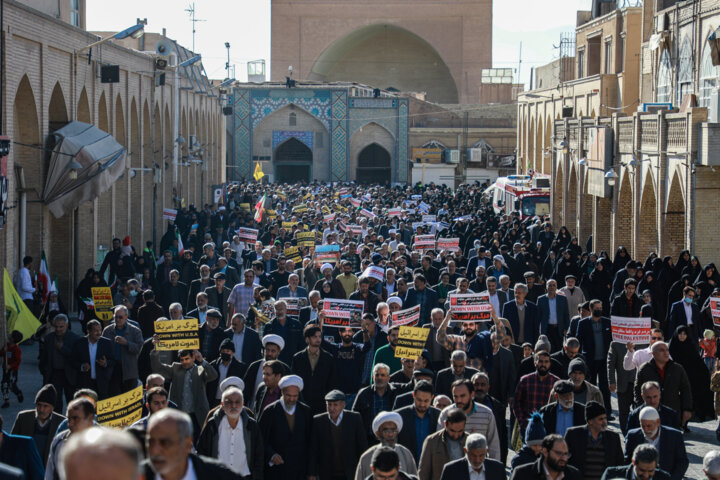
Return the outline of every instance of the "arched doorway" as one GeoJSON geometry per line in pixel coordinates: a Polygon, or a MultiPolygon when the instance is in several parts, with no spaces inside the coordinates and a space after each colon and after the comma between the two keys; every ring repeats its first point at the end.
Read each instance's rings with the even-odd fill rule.
{"type": "Polygon", "coordinates": [[[358,157],[358,166],[356,172],[356,181],[359,183],[369,183],[388,184],[391,180],[391,158],[389,152],[380,145],[374,143],[364,148],[360,153],[358,157]]]}
{"type": "Polygon", "coordinates": [[[313,154],[311,149],[296,138],[292,137],[277,147],[273,155],[275,174],[275,181],[281,183],[309,182],[312,177],[312,168],[313,154]]]}

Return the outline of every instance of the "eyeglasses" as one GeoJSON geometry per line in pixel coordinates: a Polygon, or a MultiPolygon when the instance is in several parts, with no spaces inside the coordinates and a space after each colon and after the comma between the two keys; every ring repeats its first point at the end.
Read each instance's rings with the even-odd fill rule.
{"type": "Polygon", "coordinates": [[[652,336],[651,339],[653,340],[662,341],[663,339],[663,337],[661,336],[652,336]]]}
{"type": "Polygon", "coordinates": [[[571,458],[571,454],[568,452],[560,452],[555,450],[551,450],[556,456],[560,457],[571,458]]]}

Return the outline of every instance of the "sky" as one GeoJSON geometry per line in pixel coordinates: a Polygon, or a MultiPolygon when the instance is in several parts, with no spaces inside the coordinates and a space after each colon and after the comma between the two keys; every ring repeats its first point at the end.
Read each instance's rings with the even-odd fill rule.
{"type": "MultiPolygon", "coordinates": [[[[561,33],[574,31],[577,10],[590,10],[591,0],[553,0],[547,3],[534,0],[495,0],[493,10],[493,68],[515,68],[516,82],[519,68],[519,79],[528,89],[531,68],[543,65],[558,57],[558,46],[561,33]],[[522,42],[522,64],[519,58],[522,42]]],[[[194,4],[196,19],[204,21],[195,22],[195,51],[202,54],[204,66],[210,78],[226,78],[225,65],[227,58],[226,42],[230,43],[230,63],[235,65],[235,79],[246,81],[246,66],[248,61],[265,59],[268,78],[270,62],[270,0],[196,0],[194,4]]],[[[186,10],[192,4],[182,0],[124,0],[120,2],[109,2],[105,0],[87,0],[87,30],[118,31],[135,24],[138,18],[147,18],[146,32],[160,32],[166,27],[168,37],[176,40],[188,48],[192,48],[193,40],[191,16],[186,10]]]]}

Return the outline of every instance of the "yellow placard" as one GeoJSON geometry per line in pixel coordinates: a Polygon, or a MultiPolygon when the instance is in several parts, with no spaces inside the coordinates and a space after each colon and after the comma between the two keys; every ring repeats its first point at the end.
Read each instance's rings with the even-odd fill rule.
{"type": "Polygon", "coordinates": [[[315,243],[315,232],[297,232],[297,240],[298,246],[310,246],[314,247],[315,243]]]}
{"type": "Polygon", "coordinates": [[[292,261],[297,264],[302,262],[302,257],[297,246],[293,246],[284,249],[283,254],[287,259],[292,261]]]}
{"type": "Polygon", "coordinates": [[[301,204],[294,207],[293,207],[292,211],[295,213],[302,213],[307,212],[308,208],[307,205],[303,204],[301,204]]]}
{"type": "Polygon", "coordinates": [[[143,386],[139,386],[123,394],[97,401],[97,421],[101,426],[121,429],[130,426],[142,417],[143,386]]]}
{"type": "Polygon", "coordinates": [[[113,317],[113,312],[114,304],[110,287],[92,287],[91,289],[96,317],[104,322],[109,322],[113,317]]]}
{"type": "Polygon", "coordinates": [[[248,203],[240,203],[239,205],[238,203],[238,208],[242,210],[250,211],[250,204],[248,203]]]}
{"type": "Polygon", "coordinates": [[[157,321],[154,323],[155,333],[160,339],[155,345],[155,350],[164,351],[186,349],[199,349],[198,320],[193,318],[187,318],[189,319],[157,321]]]}
{"type": "Polygon", "coordinates": [[[395,358],[415,358],[421,355],[430,330],[425,328],[417,327],[412,327],[400,326],[399,333],[398,344],[395,349],[395,358]]]}
{"type": "Polygon", "coordinates": [[[287,229],[292,229],[292,227],[298,225],[298,222],[282,222],[282,228],[287,229]]]}

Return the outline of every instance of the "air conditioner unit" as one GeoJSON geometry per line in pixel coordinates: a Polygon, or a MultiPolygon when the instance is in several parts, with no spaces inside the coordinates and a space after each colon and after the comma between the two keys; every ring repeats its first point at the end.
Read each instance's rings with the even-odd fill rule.
{"type": "Polygon", "coordinates": [[[710,95],[710,99],[708,107],[708,123],[718,123],[720,120],[720,114],[719,116],[720,108],[720,89],[716,87],[716,88],[711,89],[710,95]]]}
{"type": "Polygon", "coordinates": [[[469,147],[468,152],[469,153],[468,158],[470,162],[478,162],[478,163],[482,162],[482,157],[483,149],[481,148],[470,148],[469,147]]]}
{"type": "Polygon", "coordinates": [[[656,113],[662,110],[672,110],[673,108],[672,103],[643,103],[640,111],[648,113],[656,113]]]}
{"type": "Polygon", "coordinates": [[[460,162],[460,151],[456,149],[452,149],[454,150],[447,150],[443,152],[445,161],[446,163],[459,164],[460,162]]]}
{"type": "Polygon", "coordinates": [[[532,187],[535,188],[550,188],[550,178],[548,177],[533,177],[532,183],[532,187]]]}

